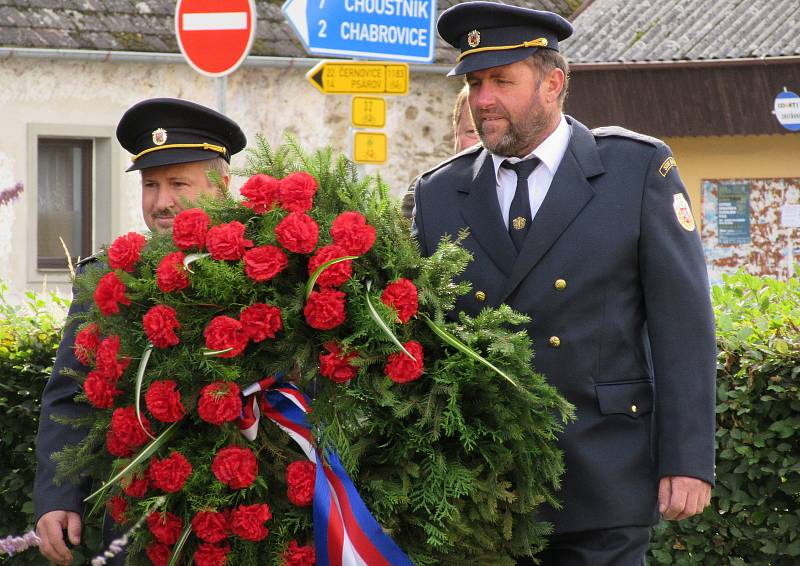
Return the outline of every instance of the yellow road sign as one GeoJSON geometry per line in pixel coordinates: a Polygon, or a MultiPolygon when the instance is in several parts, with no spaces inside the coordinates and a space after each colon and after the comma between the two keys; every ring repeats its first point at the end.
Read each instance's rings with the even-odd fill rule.
{"type": "Polygon", "coordinates": [[[408,93],[409,77],[409,68],[407,63],[393,63],[358,61],[354,62],[324,60],[320,62],[306,74],[307,79],[321,92],[325,94],[381,94],[404,95],[408,93]]]}
{"type": "Polygon", "coordinates": [[[353,148],[354,148],[353,155],[354,161],[358,163],[379,164],[385,163],[387,159],[387,135],[381,132],[362,132],[358,131],[354,133],[353,148]]]}
{"type": "Polygon", "coordinates": [[[351,121],[353,126],[358,127],[381,128],[385,126],[386,108],[386,103],[384,98],[354,96],[352,99],[352,112],[351,121]]]}

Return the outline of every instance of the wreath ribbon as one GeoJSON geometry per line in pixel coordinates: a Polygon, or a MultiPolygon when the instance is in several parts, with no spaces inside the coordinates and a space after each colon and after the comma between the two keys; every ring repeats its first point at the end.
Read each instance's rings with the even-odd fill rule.
{"type": "Polygon", "coordinates": [[[243,414],[238,423],[241,432],[249,440],[255,440],[261,415],[266,416],[293,438],[310,460],[316,464],[316,471],[313,510],[316,561],[319,566],[414,566],[409,558],[384,531],[366,507],[336,454],[328,450],[322,456],[315,446],[311,429],[306,418],[311,409],[310,401],[295,384],[282,381],[278,373],[253,384],[244,390],[243,414]]]}

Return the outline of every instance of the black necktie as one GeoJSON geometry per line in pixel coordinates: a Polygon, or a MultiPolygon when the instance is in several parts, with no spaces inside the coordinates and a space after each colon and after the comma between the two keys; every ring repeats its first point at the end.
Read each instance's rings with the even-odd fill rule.
{"type": "Polygon", "coordinates": [[[539,159],[535,157],[528,160],[512,163],[507,160],[502,162],[501,167],[512,169],[517,175],[516,189],[510,206],[508,230],[513,243],[519,252],[532,220],[528,187],[528,178],[540,163],[539,159]]]}

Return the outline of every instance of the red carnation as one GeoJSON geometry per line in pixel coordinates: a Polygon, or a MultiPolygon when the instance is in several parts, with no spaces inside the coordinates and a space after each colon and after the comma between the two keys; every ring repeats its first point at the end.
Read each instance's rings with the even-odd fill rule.
{"type": "Polygon", "coordinates": [[[406,323],[417,313],[418,307],[418,292],[416,287],[410,279],[400,278],[386,286],[381,295],[381,301],[386,305],[395,309],[401,323],[406,323]]]}
{"type": "Polygon", "coordinates": [[[367,223],[365,218],[361,213],[350,211],[341,213],[333,222],[330,231],[332,237],[335,243],[342,247],[349,255],[362,255],[368,251],[374,243],[376,238],[376,233],[375,228],[367,223]]]}
{"type": "Polygon", "coordinates": [[[146,474],[138,474],[138,475],[126,477],[122,480],[123,492],[130,497],[139,498],[143,497],[147,492],[149,484],[149,480],[146,474]]]}
{"type": "Polygon", "coordinates": [[[167,566],[171,556],[171,547],[153,540],[145,549],[146,556],[154,566],[167,566]]]}
{"type": "MultiPolygon", "coordinates": [[[[319,275],[315,283],[322,288],[338,287],[345,283],[352,275],[352,260],[346,260],[328,266],[319,275]]],[[[309,259],[308,266],[308,272],[310,276],[322,265],[327,262],[335,259],[347,256],[347,252],[341,247],[335,244],[332,244],[321,248],[309,259]]]]}
{"type": "Polygon", "coordinates": [[[316,472],[316,464],[309,461],[294,461],[288,465],[286,474],[287,488],[287,494],[290,501],[297,506],[307,506],[311,505],[313,501],[316,472]]]}
{"type": "Polygon", "coordinates": [[[88,366],[91,362],[100,343],[100,334],[99,327],[94,323],[90,323],[81,330],[76,333],[74,341],[74,349],[75,357],[84,365],[88,366]]]}
{"type": "Polygon", "coordinates": [[[180,341],[174,331],[181,327],[176,316],[176,312],[173,308],[166,305],[156,305],[148,310],[143,317],[143,323],[144,331],[148,338],[156,348],[166,348],[172,346],[177,345],[180,341]]]}
{"type": "Polygon", "coordinates": [[[182,211],[174,217],[172,230],[174,245],[183,250],[193,248],[202,249],[205,243],[206,236],[210,222],[208,215],[201,209],[197,208],[193,208],[182,211]]]}
{"type": "Polygon", "coordinates": [[[213,460],[211,468],[212,472],[217,479],[232,489],[246,488],[255,481],[258,471],[258,462],[252,451],[248,448],[229,446],[218,451],[213,460]]]}
{"type": "Polygon", "coordinates": [[[316,179],[307,173],[303,172],[296,172],[288,175],[280,181],[279,192],[279,199],[282,207],[286,210],[293,212],[303,212],[311,209],[313,204],[313,198],[318,186],[316,179]]]}
{"type": "Polygon", "coordinates": [[[319,358],[321,375],[326,377],[337,383],[345,383],[357,375],[358,368],[350,364],[350,360],[358,357],[358,352],[351,352],[347,354],[343,354],[338,346],[333,342],[326,342],[323,347],[330,352],[326,354],[320,353],[319,358]]]}
{"type": "Polygon", "coordinates": [[[110,454],[119,458],[126,458],[132,455],[133,452],[126,442],[119,438],[113,431],[110,430],[106,432],[106,449],[110,454]]]}
{"type": "Polygon", "coordinates": [[[169,457],[160,460],[156,458],[152,459],[149,466],[148,473],[154,487],[168,493],[173,493],[180,490],[192,471],[192,467],[190,463],[181,453],[173,451],[169,457]]]}
{"type": "Polygon", "coordinates": [[[305,213],[299,212],[294,212],[287,215],[275,228],[275,234],[278,241],[284,248],[294,253],[308,254],[313,251],[316,246],[319,234],[319,228],[315,221],[305,213]]]}
{"type": "Polygon", "coordinates": [[[109,272],[100,279],[95,289],[94,296],[94,300],[100,311],[104,316],[119,313],[119,304],[127,305],[131,305],[131,299],[125,295],[126,288],[115,272],[109,272]]]}
{"type": "Polygon", "coordinates": [[[248,339],[242,330],[242,324],[234,318],[222,315],[224,316],[218,316],[211,320],[204,332],[206,347],[210,350],[214,351],[229,350],[216,355],[223,358],[230,358],[239,355],[247,345],[248,339]]]}
{"type": "Polygon", "coordinates": [[[266,245],[253,248],[245,252],[244,259],[245,271],[248,277],[254,281],[258,282],[262,282],[270,280],[283,270],[288,265],[288,260],[285,254],[276,246],[266,245]]]}
{"type": "Polygon", "coordinates": [[[134,450],[147,442],[149,437],[148,432],[152,432],[148,421],[145,415],[141,414],[142,423],[137,419],[135,408],[131,406],[132,407],[116,408],[112,414],[111,425],[111,430],[119,439],[124,441],[130,448],[134,450]],[[143,423],[147,430],[141,428],[143,423]]]}
{"type": "Polygon", "coordinates": [[[257,174],[250,177],[242,186],[240,190],[240,194],[247,199],[241,203],[258,214],[263,214],[271,209],[278,198],[278,194],[280,185],[278,180],[266,174],[257,174]]]}
{"type": "Polygon", "coordinates": [[[220,545],[208,543],[201,543],[198,547],[194,555],[194,562],[196,566],[224,566],[227,561],[227,556],[230,552],[230,547],[226,542],[220,545]]]}
{"type": "Polygon", "coordinates": [[[130,232],[115,239],[108,250],[108,256],[109,266],[114,269],[121,269],[127,272],[132,272],[135,265],[139,260],[141,251],[144,247],[146,243],[146,239],[142,235],[135,232],[130,232]]]}
{"type": "Polygon", "coordinates": [[[288,545],[286,550],[283,555],[283,566],[314,566],[316,559],[314,547],[308,545],[302,546],[298,546],[298,544],[295,540],[291,540],[288,545]]]}
{"type": "Polygon", "coordinates": [[[237,419],[241,415],[242,405],[238,384],[231,382],[214,382],[201,389],[201,393],[198,403],[198,414],[204,421],[217,426],[237,419]]]}
{"type": "Polygon", "coordinates": [[[329,330],[343,323],[346,317],[345,308],[345,293],[334,290],[324,290],[318,292],[314,291],[310,295],[304,308],[304,315],[309,325],[318,330],[329,330]]]}
{"type": "Polygon", "coordinates": [[[156,279],[158,287],[162,292],[167,293],[183,289],[190,285],[188,274],[183,264],[185,257],[184,252],[177,251],[166,255],[160,262],[156,270],[156,279]]]}
{"type": "Polygon", "coordinates": [[[268,504],[254,504],[252,505],[241,505],[232,512],[231,517],[231,528],[232,532],[243,540],[256,541],[262,540],[269,534],[269,530],[263,524],[272,517],[268,504]]]}
{"type": "Polygon", "coordinates": [[[145,395],[145,402],[148,410],[155,419],[161,422],[175,422],[181,419],[185,413],[185,409],[182,404],[180,394],[177,390],[177,385],[175,381],[169,380],[163,381],[154,381],[149,387],[145,395]]]}
{"type": "Polygon", "coordinates": [[[229,223],[217,225],[210,228],[206,236],[206,246],[213,259],[220,260],[237,260],[241,259],[247,248],[252,246],[253,242],[244,238],[245,226],[236,220],[229,223]]]}
{"type": "Polygon", "coordinates": [[[108,500],[106,504],[109,514],[115,523],[120,524],[127,522],[127,517],[125,513],[127,509],[127,500],[119,495],[115,495],[108,500]]]}
{"type": "Polygon", "coordinates": [[[256,303],[242,310],[239,318],[242,325],[242,332],[251,340],[255,342],[260,342],[268,338],[274,338],[283,325],[281,315],[281,310],[277,307],[261,303],[256,303]]]}
{"type": "Polygon", "coordinates": [[[115,396],[121,393],[115,386],[115,381],[110,380],[96,370],[92,370],[87,376],[83,385],[84,391],[91,405],[100,409],[107,409],[113,406],[115,396]]]}
{"type": "Polygon", "coordinates": [[[146,519],[147,524],[151,532],[155,538],[159,542],[166,545],[171,545],[175,544],[180,536],[183,526],[183,520],[179,517],[169,512],[154,511],[149,513],[146,519]]]}
{"type": "Polygon", "coordinates": [[[404,383],[416,380],[423,374],[423,347],[416,341],[409,341],[404,344],[405,349],[416,359],[412,359],[404,352],[398,352],[389,355],[384,370],[385,374],[393,381],[397,383],[404,383]]]}
{"type": "Polygon", "coordinates": [[[120,338],[116,335],[112,335],[101,341],[96,351],[96,360],[95,358],[96,369],[102,376],[111,381],[116,382],[126,369],[130,362],[130,358],[119,358],[120,338]]]}
{"type": "Polygon", "coordinates": [[[223,513],[212,511],[200,511],[192,518],[192,528],[198,538],[206,542],[215,543],[222,541],[228,536],[229,530],[228,520],[223,513]]]}

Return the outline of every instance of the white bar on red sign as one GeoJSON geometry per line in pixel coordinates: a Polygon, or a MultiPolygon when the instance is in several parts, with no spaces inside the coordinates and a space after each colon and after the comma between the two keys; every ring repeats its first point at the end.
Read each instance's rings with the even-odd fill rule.
{"type": "Polygon", "coordinates": [[[247,29],[248,21],[248,16],[247,12],[213,12],[211,13],[184,13],[182,20],[182,30],[187,31],[231,30],[242,30],[247,29]]]}

